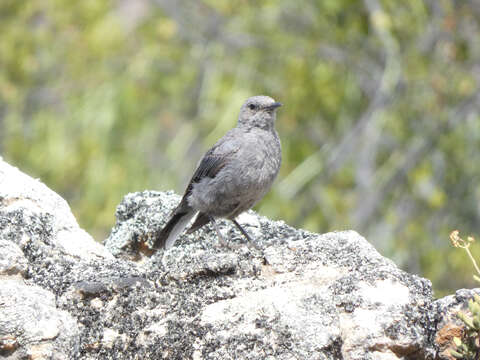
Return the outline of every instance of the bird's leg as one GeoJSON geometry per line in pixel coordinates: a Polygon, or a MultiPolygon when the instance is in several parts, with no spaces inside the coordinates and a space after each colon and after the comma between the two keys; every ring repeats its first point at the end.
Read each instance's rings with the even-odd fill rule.
{"type": "MultiPolygon", "coordinates": [[[[223,247],[226,247],[232,250],[238,249],[241,248],[241,245],[235,245],[227,242],[221,233],[217,223],[214,217],[210,216],[209,217],[210,221],[212,222],[215,229],[217,233],[217,235],[219,239],[219,245],[223,247]]],[[[242,231],[245,235],[246,237],[250,239],[246,233],[242,231]]]]}
{"type": "Polygon", "coordinates": [[[213,225],[216,231],[217,235],[219,239],[219,244],[222,246],[228,247],[228,245],[220,231],[220,230],[216,221],[214,217],[213,216],[209,216],[210,221],[213,225]]]}
{"type": "Polygon", "coordinates": [[[241,226],[235,219],[232,219],[232,221],[240,231],[246,238],[249,242],[253,242],[253,241],[249,235],[241,226]]]}
{"type": "Polygon", "coordinates": [[[248,244],[251,245],[257,249],[259,249],[258,245],[256,244],[255,243],[248,233],[247,233],[235,219],[232,219],[232,221],[240,231],[245,237],[248,241],[248,244]]]}

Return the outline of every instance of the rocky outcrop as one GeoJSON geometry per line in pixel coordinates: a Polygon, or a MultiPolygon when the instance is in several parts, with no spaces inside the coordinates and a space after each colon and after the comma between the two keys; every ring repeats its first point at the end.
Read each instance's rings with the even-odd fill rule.
{"type": "Polygon", "coordinates": [[[248,245],[237,229],[225,221],[221,222],[221,228],[231,245],[227,248],[219,244],[214,231],[207,226],[191,235],[181,237],[173,249],[152,254],[149,248],[153,231],[162,225],[180,197],[172,193],[144,192],[127,195],[117,209],[117,223],[104,247],[79,228],[66,202],[44,185],[0,160],[0,355],[8,359],[244,359],[433,359],[441,354],[438,331],[448,325],[447,313],[465,299],[452,301],[445,299],[434,301],[430,281],[399,270],[393,262],[383,257],[362,237],[353,231],[337,232],[320,235],[296,229],[249,212],[239,220],[256,239],[256,246],[248,245]]]}

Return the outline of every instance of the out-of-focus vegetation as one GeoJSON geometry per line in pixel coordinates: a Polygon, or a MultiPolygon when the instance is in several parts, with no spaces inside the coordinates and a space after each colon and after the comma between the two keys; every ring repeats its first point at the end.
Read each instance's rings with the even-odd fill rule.
{"type": "Polygon", "coordinates": [[[279,112],[277,127],[282,138],[284,159],[280,176],[270,194],[256,207],[262,214],[317,232],[353,228],[368,238],[383,254],[395,260],[404,269],[430,278],[439,294],[471,283],[471,272],[462,255],[451,251],[446,240],[450,229],[458,227],[469,233],[479,233],[480,205],[480,2],[473,0],[362,0],[273,1],[103,0],[1,0],[0,7],[0,150],[5,159],[47,183],[68,200],[81,224],[101,241],[114,223],[114,209],[125,193],[146,189],[182,191],[202,153],[236,122],[237,111],[246,97],[265,93],[286,104],[279,112]]]}

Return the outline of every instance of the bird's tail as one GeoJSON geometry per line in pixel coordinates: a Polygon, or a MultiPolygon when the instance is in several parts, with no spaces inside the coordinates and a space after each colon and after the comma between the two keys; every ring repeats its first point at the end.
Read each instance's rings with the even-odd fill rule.
{"type": "Polygon", "coordinates": [[[181,234],[195,214],[197,212],[190,208],[190,209],[183,211],[175,211],[171,218],[160,232],[156,236],[155,242],[153,246],[156,250],[162,248],[167,249],[171,248],[174,244],[179,235],[181,234]]]}

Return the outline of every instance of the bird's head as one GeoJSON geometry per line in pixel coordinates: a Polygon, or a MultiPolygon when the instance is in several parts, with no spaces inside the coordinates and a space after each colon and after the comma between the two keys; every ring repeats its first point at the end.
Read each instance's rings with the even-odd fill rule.
{"type": "Polygon", "coordinates": [[[255,96],[247,99],[241,108],[238,120],[238,125],[248,127],[256,127],[268,130],[273,129],[276,116],[276,109],[283,105],[272,98],[268,96],[255,96]]]}

